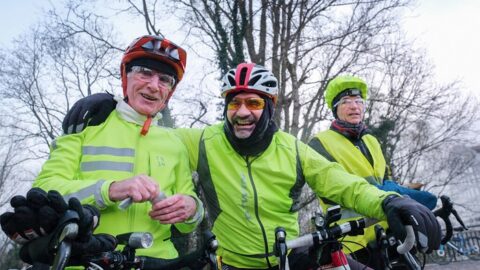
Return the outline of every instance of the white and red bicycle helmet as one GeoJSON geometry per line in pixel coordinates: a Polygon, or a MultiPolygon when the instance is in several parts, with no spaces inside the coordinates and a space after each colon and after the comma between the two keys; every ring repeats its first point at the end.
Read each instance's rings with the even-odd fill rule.
{"type": "Polygon", "coordinates": [[[235,68],[229,70],[222,80],[221,94],[223,98],[230,93],[243,92],[250,92],[265,95],[272,99],[275,105],[277,99],[278,91],[278,81],[271,71],[260,65],[253,63],[241,63],[235,68]]]}

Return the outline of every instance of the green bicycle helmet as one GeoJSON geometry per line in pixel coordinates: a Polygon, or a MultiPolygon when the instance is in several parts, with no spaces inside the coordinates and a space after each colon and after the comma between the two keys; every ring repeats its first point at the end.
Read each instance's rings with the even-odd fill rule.
{"type": "Polygon", "coordinates": [[[360,94],[363,100],[367,100],[368,89],[367,84],[360,78],[348,75],[344,75],[342,76],[338,76],[331,80],[328,84],[324,95],[325,101],[329,109],[334,110],[333,106],[335,101],[339,100],[342,97],[348,95],[353,95],[360,94]],[[336,97],[342,94],[339,98],[336,97]]]}

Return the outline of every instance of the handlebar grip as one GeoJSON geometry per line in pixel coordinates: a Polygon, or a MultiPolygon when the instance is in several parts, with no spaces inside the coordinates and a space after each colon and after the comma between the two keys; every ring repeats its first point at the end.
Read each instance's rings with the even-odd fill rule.
{"type": "MultiPolygon", "coordinates": [[[[314,245],[314,234],[307,234],[291,240],[287,240],[286,245],[288,249],[292,249],[300,247],[309,247],[314,245]]],[[[320,235],[320,239],[321,241],[321,237],[320,235]]]]}
{"type": "Polygon", "coordinates": [[[408,226],[405,226],[406,233],[406,237],[404,243],[398,242],[402,243],[397,247],[397,252],[400,254],[404,254],[411,250],[415,244],[415,236],[413,228],[411,225],[406,225],[408,226]]]}
{"type": "Polygon", "coordinates": [[[61,232],[57,240],[59,242],[55,244],[57,249],[56,255],[53,262],[51,270],[63,270],[67,264],[71,254],[71,245],[70,240],[74,239],[77,236],[79,227],[77,223],[67,223],[61,232]]]}

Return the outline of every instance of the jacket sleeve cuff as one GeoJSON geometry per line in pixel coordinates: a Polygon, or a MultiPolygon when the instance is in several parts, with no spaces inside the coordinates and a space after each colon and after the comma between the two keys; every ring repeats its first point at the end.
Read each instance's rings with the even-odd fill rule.
{"type": "Polygon", "coordinates": [[[188,224],[198,224],[203,219],[204,215],[204,209],[203,204],[197,197],[191,196],[195,201],[196,203],[196,211],[193,217],[190,218],[184,221],[183,223],[188,224]]]}
{"type": "Polygon", "coordinates": [[[101,180],[101,184],[97,190],[96,191],[94,195],[96,205],[101,209],[105,209],[108,206],[114,205],[116,203],[112,201],[111,201],[109,197],[109,189],[110,185],[115,181],[111,180],[101,180]]]}

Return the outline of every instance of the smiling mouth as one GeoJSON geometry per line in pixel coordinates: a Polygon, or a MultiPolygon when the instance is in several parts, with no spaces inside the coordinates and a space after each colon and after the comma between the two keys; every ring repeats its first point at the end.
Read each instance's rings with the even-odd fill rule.
{"type": "Polygon", "coordinates": [[[242,127],[246,126],[250,126],[256,123],[253,122],[255,121],[249,120],[251,119],[247,119],[241,120],[243,119],[237,119],[234,124],[237,126],[242,127]]]}
{"type": "Polygon", "coordinates": [[[157,101],[158,99],[158,98],[151,96],[147,94],[141,93],[140,95],[144,98],[150,101],[157,101]]]}

